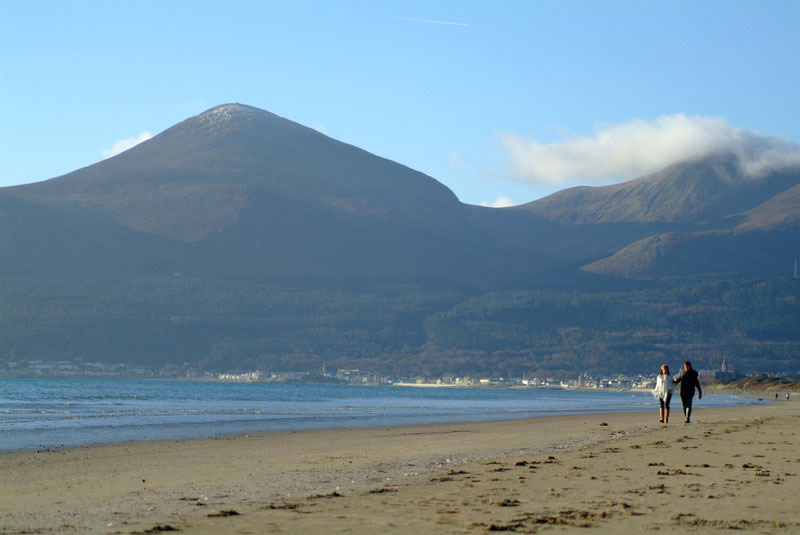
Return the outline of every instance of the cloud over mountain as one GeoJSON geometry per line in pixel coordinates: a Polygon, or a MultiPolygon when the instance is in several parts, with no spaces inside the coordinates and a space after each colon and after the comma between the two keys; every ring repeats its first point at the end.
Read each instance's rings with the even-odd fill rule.
{"type": "Polygon", "coordinates": [[[502,136],[502,145],[509,155],[512,174],[521,181],[557,185],[576,180],[586,183],[608,183],[634,178],[654,172],[675,162],[696,159],[720,153],[732,153],[736,155],[742,172],[751,177],[757,177],[770,170],[800,164],[800,147],[784,140],[732,125],[721,118],[695,116],[690,117],[681,113],[661,116],[652,121],[636,119],[626,123],[608,125],[598,128],[593,137],[574,137],[551,143],[542,143],[509,133],[502,136]]]}
{"type": "Polygon", "coordinates": [[[153,137],[152,133],[147,130],[136,136],[119,140],[115,142],[111,149],[106,149],[101,151],[103,158],[106,159],[112,157],[133,147],[153,137]]]}
{"type": "Polygon", "coordinates": [[[498,196],[496,200],[492,202],[487,201],[483,201],[478,204],[481,206],[488,207],[501,208],[514,206],[516,204],[510,198],[500,195],[502,196],[498,196]]]}

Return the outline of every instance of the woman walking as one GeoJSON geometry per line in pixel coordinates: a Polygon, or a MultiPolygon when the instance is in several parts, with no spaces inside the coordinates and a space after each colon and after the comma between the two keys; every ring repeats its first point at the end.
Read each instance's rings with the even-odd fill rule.
{"type": "Polygon", "coordinates": [[[670,403],[675,384],[670,374],[667,364],[661,366],[661,372],[656,380],[656,385],[653,391],[653,395],[659,399],[660,409],[660,423],[668,423],[670,411],[670,403]]]}

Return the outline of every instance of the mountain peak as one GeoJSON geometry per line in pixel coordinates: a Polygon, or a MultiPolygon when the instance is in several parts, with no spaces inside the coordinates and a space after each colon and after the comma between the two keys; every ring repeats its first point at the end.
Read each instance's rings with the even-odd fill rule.
{"type": "Polygon", "coordinates": [[[213,124],[229,122],[237,116],[251,112],[256,108],[253,108],[236,103],[229,104],[223,104],[210,109],[200,114],[198,118],[213,124]]]}
{"type": "Polygon", "coordinates": [[[264,111],[257,108],[239,103],[225,103],[213,107],[207,110],[199,115],[211,114],[226,111],[236,113],[236,112],[253,111],[264,111]]]}
{"type": "Polygon", "coordinates": [[[459,207],[458,200],[449,189],[428,176],[355,147],[335,140],[305,126],[258,108],[236,103],[226,103],[189,118],[146,141],[116,156],[55,179],[13,190],[18,197],[55,205],[78,204],[112,217],[119,224],[140,231],[190,241],[204,239],[238,223],[242,210],[275,213],[335,211],[337,217],[367,216],[382,220],[394,218],[408,224],[428,228],[441,214],[459,207]]]}
{"type": "Polygon", "coordinates": [[[261,114],[273,116],[270,112],[254,107],[238,103],[227,103],[210,108],[195,117],[198,119],[215,123],[222,123],[231,121],[241,117],[250,116],[261,114]]]}
{"type": "Polygon", "coordinates": [[[226,103],[209,109],[176,125],[178,131],[183,133],[186,128],[197,132],[212,133],[219,130],[225,131],[231,129],[237,130],[241,128],[257,128],[280,121],[286,126],[294,123],[262,109],[238,103],[226,103]]]}

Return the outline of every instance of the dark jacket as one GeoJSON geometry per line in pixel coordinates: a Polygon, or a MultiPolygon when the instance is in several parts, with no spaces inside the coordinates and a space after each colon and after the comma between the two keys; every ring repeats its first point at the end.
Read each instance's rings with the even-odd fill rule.
{"type": "Polygon", "coordinates": [[[697,389],[699,395],[702,396],[702,394],[697,371],[693,369],[688,370],[682,369],[679,374],[676,380],[680,385],[680,393],[681,397],[693,397],[695,388],[697,389]]]}

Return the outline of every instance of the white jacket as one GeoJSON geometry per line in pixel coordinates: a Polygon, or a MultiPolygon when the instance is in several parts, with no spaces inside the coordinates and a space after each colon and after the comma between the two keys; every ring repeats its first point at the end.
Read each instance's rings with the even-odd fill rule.
{"type": "Polygon", "coordinates": [[[667,374],[659,374],[656,380],[656,384],[655,388],[653,392],[654,397],[666,400],[667,395],[672,393],[674,391],[675,385],[671,376],[667,374]]]}

